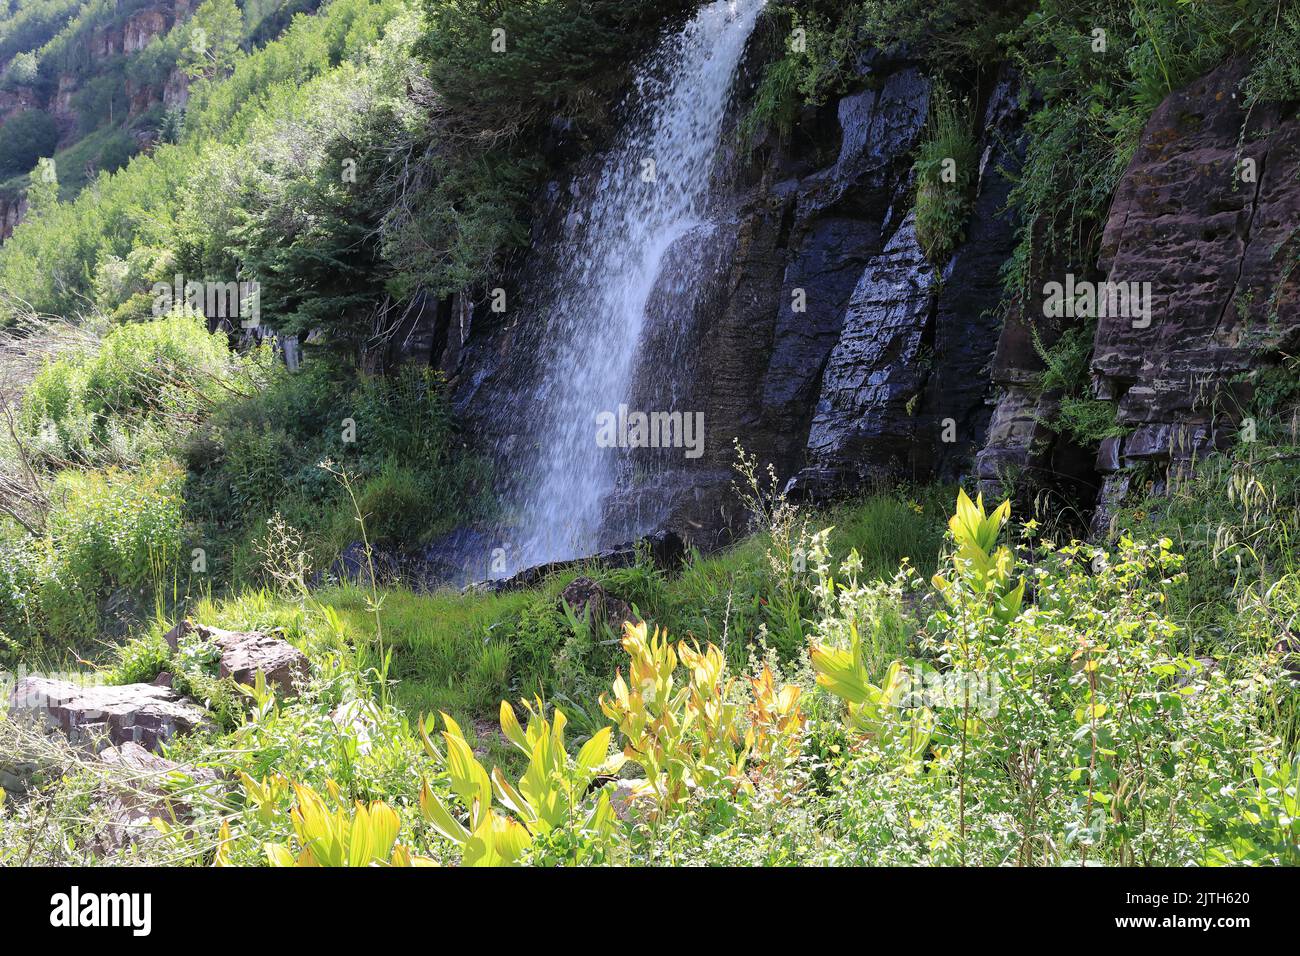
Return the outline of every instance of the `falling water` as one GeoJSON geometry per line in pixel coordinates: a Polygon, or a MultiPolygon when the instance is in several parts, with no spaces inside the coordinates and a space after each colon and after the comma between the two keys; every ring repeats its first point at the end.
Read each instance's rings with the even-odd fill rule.
{"type": "Polygon", "coordinates": [[[543,379],[530,407],[538,411],[529,425],[532,457],[516,463],[525,478],[515,496],[517,544],[510,569],[581,555],[601,545],[602,508],[618,483],[624,450],[599,447],[596,438],[596,415],[614,411],[631,396],[635,369],[656,365],[639,355],[648,324],[688,313],[697,284],[689,273],[696,257],[682,253],[706,240],[716,226],[708,220],[706,202],[734,74],[765,0],[717,0],[706,4],[682,30],[667,37],[637,73],[630,118],[603,165],[593,202],[571,215],[555,259],[561,265],[531,313],[547,327],[540,361],[543,379]],[[647,314],[653,291],[658,302],[652,317],[647,314]]]}

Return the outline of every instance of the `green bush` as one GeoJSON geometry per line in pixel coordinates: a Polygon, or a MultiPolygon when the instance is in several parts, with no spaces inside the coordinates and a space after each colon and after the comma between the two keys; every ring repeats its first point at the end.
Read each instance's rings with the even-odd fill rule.
{"type": "Polygon", "coordinates": [[[1271,24],[1265,19],[1266,32],[1253,70],[1246,83],[1247,94],[1252,101],[1262,100],[1283,101],[1300,99],[1300,9],[1284,9],[1279,3],[1275,18],[1271,24]]]}
{"type": "Polygon", "coordinates": [[[185,536],[180,473],[175,467],[163,464],[133,474],[116,470],[61,473],[55,482],[45,536],[12,538],[0,548],[0,629],[24,645],[27,656],[39,651],[74,648],[83,651],[101,623],[101,604],[116,588],[125,590],[129,612],[142,617],[154,610],[145,603],[150,597],[158,601],[172,588],[185,536]]]}
{"type": "Polygon", "coordinates": [[[53,155],[59,136],[58,128],[53,118],[43,111],[32,109],[18,114],[0,125],[0,178],[28,172],[35,166],[39,158],[53,155]]]}
{"type": "MultiPolygon", "coordinates": [[[[367,533],[372,544],[388,546],[417,543],[436,518],[429,509],[434,495],[424,472],[414,467],[390,461],[384,464],[375,475],[364,482],[357,493],[357,507],[364,519],[367,533]]],[[[360,536],[354,514],[348,508],[348,513],[339,515],[346,525],[341,529],[345,542],[355,540],[360,536]]]]}
{"type": "Polygon", "coordinates": [[[115,651],[116,659],[106,673],[107,683],[118,685],[136,683],[149,683],[171,666],[172,651],[161,635],[152,632],[118,646],[115,651]]]}
{"type": "Polygon", "coordinates": [[[238,370],[222,334],[209,334],[201,316],[173,314],[151,321],[112,328],[96,349],[62,356],[45,366],[34,379],[24,397],[20,418],[22,429],[51,460],[65,459],[89,464],[112,452],[116,435],[128,430],[148,434],[150,426],[187,421],[207,406],[224,387],[222,382],[238,370]]]}
{"type": "Polygon", "coordinates": [[[126,588],[141,593],[150,589],[159,594],[177,565],[184,537],[180,472],[173,467],[163,466],[133,474],[117,472],[64,472],[56,485],[55,506],[47,519],[51,555],[50,578],[42,583],[40,603],[54,634],[90,636],[97,625],[97,603],[114,588],[126,588]]]}

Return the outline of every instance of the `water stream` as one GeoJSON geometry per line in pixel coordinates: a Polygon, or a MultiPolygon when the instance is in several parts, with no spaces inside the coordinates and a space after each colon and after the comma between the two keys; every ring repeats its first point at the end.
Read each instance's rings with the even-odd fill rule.
{"type": "MultiPolygon", "coordinates": [[[[652,335],[654,324],[678,322],[691,313],[701,257],[689,253],[708,242],[717,225],[708,218],[710,184],[737,67],[765,0],[717,0],[704,5],[682,29],[666,37],[639,70],[624,128],[603,163],[593,201],[587,207],[572,210],[550,259],[560,264],[528,308],[531,320],[546,324],[539,357],[542,379],[527,406],[529,442],[515,465],[522,479],[509,502],[516,519],[508,573],[519,568],[586,554],[608,544],[606,504],[616,488],[625,492],[636,471],[625,447],[604,447],[597,441],[597,415],[614,414],[637,393],[634,374],[663,376],[650,391],[659,397],[677,395],[673,357],[641,354],[649,340],[663,350],[665,335],[652,335]]],[[[646,530],[622,520],[618,534],[646,530]]],[[[691,408],[640,410],[695,412],[691,408]]]]}

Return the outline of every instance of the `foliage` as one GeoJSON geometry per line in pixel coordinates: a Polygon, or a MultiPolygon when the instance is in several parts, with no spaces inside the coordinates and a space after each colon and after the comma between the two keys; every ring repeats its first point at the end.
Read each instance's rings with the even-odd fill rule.
{"type": "Polygon", "coordinates": [[[368,377],[354,384],[324,364],[294,374],[277,365],[257,366],[247,395],[228,395],[190,438],[185,452],[190,475],[186,498],[193,520],[203,525],[214,554],[236,553],[235,560],[216,571],[224,579],[257,573],[254,542],[259,540],[274,511],[305,536],[308,572],[328,567],[341,550],[359,538],[352,506],[318,464],[327,458],[341,463],[357,478],[358,503],[382,547],[409,548],[463,523],[489,514],[487,471],[482,462],[459,449],[442,378],[433,372],[410,367],[386,378],[368,377]]]}
{"type": "MultiPolygon", "coordinates": [[[[175,567],[184,536],[179,476],[174,468],[160,465],[133,474],[116,471],[64,473],[56,483],[45,535],[38,538],[23,537],[6,543],[0,554],[0,625],[6,633],[24,638],[38,648],[46,635],[64,647],[88,644],[99,623],[99,604],[118,587],[137,594],[161,593],[175,567]]],[[[136,606],[137,616],[146,609],[136,606]]]]}
{"type": "Polygon", "coordinates": [[[497,767],[490,776],[474,755],[457,723],[443,713],[445,751],[436,745],[425,730],[423,736],[427,750],[446,771],[452,791],[469,817],[463,824],[426,784],[421,790],[420,809],[440,835],[460,846],[464,866],[496,866],[517,864],[536,840],[557,846],[556,831],[563,831],[570,855],[566,862],[574,864],[600,862],[614,828],[614,815],[606,791],[587,806],[580,806],[594,775],[617,768],[618,761],[607,761],[611,732],[608,727],[595,734],[583,746],[575,758],[567,753],[565,741],[566,716],[560,710],[547,720],[540,700],[523,702],[528,715],[527,729],[521,727],[510,703],[501,701],[500,724],[505,738],[528,758],[527,769],[515,787],[497,767]],[[493,797],[512,815],[501,814],[493,809],[493,797]]]}
{"type": "Polygon", "coordinates": [[[1283,101],[1300,99],[1300,9],[1290,8],[1279,2],[1273,21],[1262,37],[1263,50],[1246,82],[1246,92],[1251,101],[1283,101]]]}
{"type": "MultiPolygon", "coordinates": [[[[1181,584],[1183,560],[1166,541],[1120,540],[1113,551],[1040,539],[1031,521],[1013,536],[1006,503],[992,510],[959,494],[945,567],[928,588],[906,568],[892,583],[860,579],[860,558],[832,559],[827,528],[813,535],[809,654],[790,665],[755,659],[743,675],[733,677],[719,648],[672,643],[643,624],[625,629],[629,673],[616,676],[602,707],[617,727],[582,721],[585,736],[569,746],[567,710],[528,700],[523,724],[508,703],[497,712],[505,745],[491,774],[459,720],[444,714],[436,744],[432,718],[414,729],[375,700],[374,670],[360,650],[374,645],[368,616],[251,592],[234,602],[196,607],[196,618],[242,627],[278,627],[310,655],[316,677],[293,702],[255,687],[222,736],[179,738],[170,757],[219,766],[243,781],[239,793],[214,800],[182,787],[193,820],[183,829],[163,823],[146,859],[230,864],[605,863],[1143,864],[1295,863],[1295,737],[1284,743],[1272,709],[1296,695],[1267,644],[1281,623],[1252,602],[1236,626],[1261,630],[1258,639],[1209,665],[1197,660],[1169,610],[1181,584]],[[636,766],[642,776],[612,780],[636,766]]],[[[96,780],[75,771],[33,798],[38,817],[0,815],[0,856],[35,839],[42,859],[75,860],[79,841],[93,838],[94,816],[67,804],[96,780]],[[86,821],[52,842],[40,813],[86,821]]],[[[453,609],[459,599],[447,595],[384,601],[386,631],[398,648],[419,607],[453,609]]],[[[139,678],[163,663],[158,645],[143,643],[122,661],[139,678]]],[[[494,616],[517,613],[529,596],[495,596],[494,616]]],[[[1285,621],[1285,590],[1269,602],[1285,621]]]]}
{"type": "MultiPolygon", "coordinates": [[[[300,852],[296,855],[284,844],[268,843],[264,849],[272,866],[320,867],[391,865],[407,866],[429,862],[421,858],[412,858],[408,851],[396,844],[400,826],[398,814],[383,802],[375,801],[367,805],[357,800],[352,808],[332,807],[310,786],[294,784],[296,803],[290,814],[300,852]]],[[[332,781],[326,781],[330,798],[337,803],[340,798],[338,786],[332,781]]],[[[253,795],[258,792],[259,786],[245,775],[245,786],[253,795]]],[[[224,862],[224,857],[218,856],[218,866],[224,862]]],[[[228,826],[222,836],[229,838],[228,826]]],[[[265,781],[260,787],[270,786],[265,781]]]]}
{"type": "Polygon", "coordinates": [[[978,145],[973,133],[969,106],[955,103],[945,91],[937,91],[932,99],[932,110],[925,137],[918,148],[914,169],[917,181],[915,207],[917,240],[935,265],[943,265],[963,238],[963,230],[972,200],[971,193],[977,178],[978,145]]]}
{"type": "Polygon", "coordinates": [[[602,119],[612,99],[625,81],[640,49],[655,35],[666,17],[684,14],[692,5],[676,0],[666,4],[640,0],[599,0],[581,4],[550,0],[504,6],[484,0],[430,0],[426,6],[427,28],[420,52],[430,65],[430,80],[454,112],[458,124],[491,141],[507,141],[557,113],[582,122],[602,119]]]}
{"type": "Polygon", "coordinates": [[[39,459],[51,463],[68,461],[91,463],[102,460],[122,460],[122,447],[148,439],[151,429],[173,420],[191,418],[239,380],[225,381],[239,369],[221,334],[209,334],[201,317],[173,312],[156,320],[111,328],[96,351],[63,355],[47,365],[37,375],[24,397],[20,418],[23,435],[32,441],[39,459]]]}
{"type": "Polygon", "coordinates": [[[53,118],[43,111],[32,109],[20,113],[0,124],[0,177],[6,177],[31,170],[39,158],[52,155],[59,137],[57,126],[53,118]]]}
{"type": "Polygon", "coordinates": [[[243,30],[243,14],[233,0],[205,0],[195,10],[186,27],[191,42],[181,48],[179,65],[190,78],[210,79],[228,71],[233,64],[243,30]]]}

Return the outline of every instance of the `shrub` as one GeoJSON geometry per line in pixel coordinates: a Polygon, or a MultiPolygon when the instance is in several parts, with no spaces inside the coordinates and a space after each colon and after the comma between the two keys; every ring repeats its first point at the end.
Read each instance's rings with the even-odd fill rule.
{"type": "MultiPolygon", "coordinates": [[[[115,589],[126,589],[128,613],[141,617],[153,610],[142,603],[151,594],[161,601],[163,587],[175,573],[184,536],[180,473],[173,465],[159,464],[134,474],[116,470],[63,473],[55,480],[45,536],[14,538],[0,546],[0,629],[23,642],[28,657],[43,649],[82,649],[101,624],[101,603],[115,589]]],[[[138,669],[138,663],[123,663],[126,668],[138,669]]]]}
{"type": "Polygon", "coordinates": [[[116,434],[137,429],[148,436],[151,427],[170,427],[190,420],[213,400],[236,367],[222,334],[209,334],[201,316],[173,314],[152,321],[112,328],[95,351],[61,356],[40,371],[25,394],[21,414],[22,431],[35,441],[48,459],[94,463],[113,450],[116,434]]]}
{"type": "Polygon", "coordinates": [[[28,172],[34,167],[39,158],[53,155],[59,136],[58,128],[53,118],[43,111],[33,109],[22,112],[0,125],[0,178],[28,172]]]}
{"type": "MultiPolygon", "coordinates": [[[[357,492],[357,506],[365,520],[371,543],[377,545],[412,544],[419,541],[424,531],[433,523],[434,515],[429,510],[434,494],[424,473],[411,466],[399,465],[390,460],[383,465],[375,476],[365,481],[357,492]]],[[[342,530],[345,542],[353,540],[359,535],[354,516],[340,512],[340,518],[347,525],[342,530]]]]}
{"type": "Polygon", "coordinates": [[[172,653],[165,640],[158,633],[151,633],[118,646],[115,652],[116,660],[106,673],[106,681],[111,684],[149,683],[171,666],[172,653]]]}
{"type": "Polygon", "coordinates": [[[1252,101],[1261,100],[1283,101],[1300,99],[1300,9],[1285,9],[1279,3],[1275,18],[1266,33],[1254,69],[1246,82],[1247,95],[1252,101]]]}
{"type": "Polygon", "coordinates": [[[41,584],[40,603],[53,634],[89,636],[97,625],[97,603],[115,586],[138,590],[161,587],[169,570],[175,568],[183,539],[181,476],[175,466],[160,465],[133,475],[115,471],[62,474],[56,484],[55,505],[48,518],[51,559],[48,579],[41,584]]]}

